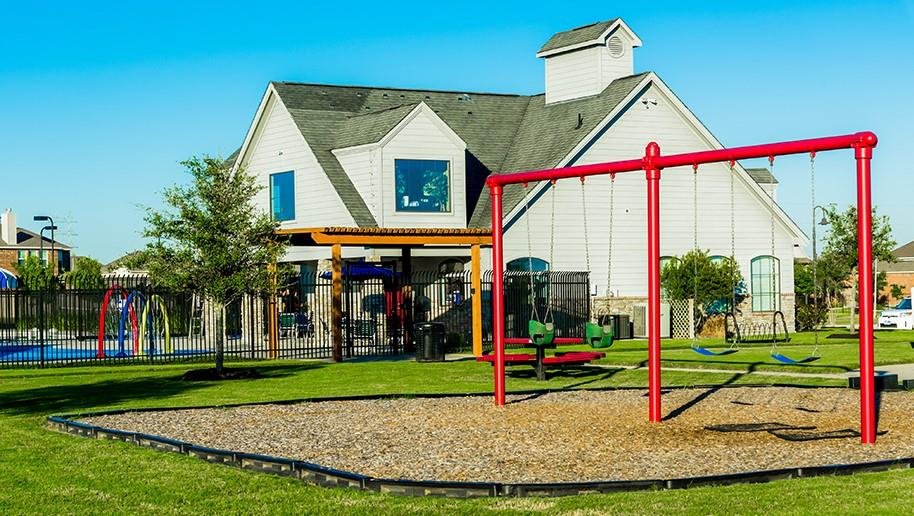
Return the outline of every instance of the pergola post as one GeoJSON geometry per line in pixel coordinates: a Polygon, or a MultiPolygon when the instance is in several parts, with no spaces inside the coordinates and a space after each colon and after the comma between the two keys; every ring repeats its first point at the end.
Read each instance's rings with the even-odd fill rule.
{"type": "Polygon", "coordinates": [[[401,248],[401,256],[402,276],[401,280],[402,306],[403,322],[404,352],[409,353],[414,351],[414,330],[413,326],[414,316],[413,290],[412,283],[412,259],[410,246],[401,248]]]}
{"type": "Polygon", "coordinates": [[[342,295],[343,291],[342,278],[342,269],[341,244],[334,244],[332,247],[332,291],[331,314],[332,352],[332,359],[336,362],[341,362],[343,358],[342,342],[343,338],[342,325],[342,295]]]}
{"type": "Polygon", "coordinates": [[[481,271],[480,244],[473,244],[471,247],[471,292],[472,314],[472,349],[474,356],[479,357],[483,355],[482,342],[483,338],[482,331],[482,302],[481,271]]]}

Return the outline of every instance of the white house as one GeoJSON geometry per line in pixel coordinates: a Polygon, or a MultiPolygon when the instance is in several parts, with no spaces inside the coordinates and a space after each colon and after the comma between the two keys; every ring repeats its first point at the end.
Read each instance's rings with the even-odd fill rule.
{"type": "MultiPolygon", "coordinates": [[[[620,18],[557,33],[535,54],[545,62],[545,93],[531,96],[275,82],[269,84],[234,162],[254,172],[265,186],[258,203],[281,221],[284,228],[341,226],[368,227],[478,228],[490,225],[490,205],[484,182],[487,175],[641,157],[648,142],[658,141],[664,154],[721,148],[721,144],[654,72],[634,73],[634,52],[643,42],[620,18]]],[[[588,238],[585,242],[580,184],[578,179],[558,182],[553,213],[550,184],[510,187],[505,190],[505,261],[532,256],[559,270],[584,270],[589,255],[594,294],[637,299],[646,296],[646,241],[645,184],[643,174],[620,174],[614,182],[612,268],[609,264],[609,177],[588,178],[584,191],[588,220],[588,238]],[[528,252],[527,223],[532,228],[528,252]]],[[[767,313],[778,306],[792,319],[794,249],[807,241],[802,231],[775,203],[772,217],[767,193],[775,194],[776,181],[766,169],[747,170],[736,164],[731,211],[730,170],[726,164],[702,166],[698,175],[698,245],[713,255],[731,255],[731,212],[735,223],[735,256],[751,290],[753,311],[767,313]],[[776,273],[775,292],[770,292],[772,264],[776,273]]],[[[661,183],[661,253],[667,257],[678,256],[693,248],[693,177],[691,168],[664,170],[661,183]]],[[[455,258],[455,250],[424,250],[413,254],[414,269],[435,269],[443,260],[455,258]]],[[[324,248],[292,248],[285,259],[310,268],[330,253],[324,248]]],[[[367,258],[400,253],[391,250],[346,248],[343,258],[367,258]]]]}

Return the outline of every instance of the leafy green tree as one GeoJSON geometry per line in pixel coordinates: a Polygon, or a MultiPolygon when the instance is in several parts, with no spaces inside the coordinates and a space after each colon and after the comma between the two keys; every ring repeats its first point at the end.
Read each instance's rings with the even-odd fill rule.
{"type": "MultiPolygon", "coordinates": [[[[853,205],[842,211],[838,211],[836,207],[832,206],[825,210],[825,215],[829,223],[824,254],[832,254],[845,265],[848,273],[856,269],[858,262],[857,248],[858,244],[857,233],[857,209],[853,205]]],[[[872,227],[873,239],[873,259],[892,263],[896,261],[892,251],[897,245],[896,241],[892,238],[890,221],[887,215],[878,215],[875,206],[872,212],[873,223],[872,227]]]]}
{"type": "Polygon", "coordinates": [[[36,256],[28,256],[23,262],[16,264],[17,275],[19,279],[19,287],[25,290],[35,291],[44,290],[54,290],[59,286],[57,278],[54,273],[55,266],[49,263],[45,263],[36,256]]]}
{"type": "MultiPolygon", "coordinates": [[[[850,279],[852,285],[858,290],[858,277],[857,273],[858,261],[857,248],[858,244],[857,231],[857,209],[853,205],[842,211],[838,211],[836,207],[832,206],[825,210],[825,215],[829,223],[824,255],[829,255],[834,262],[835,272],[843,272],[846,279],[850,279]]],[[[875,206],[872,211],[873,261],[880,260],[891,263],[897,261],[891,251],[898,245],[891,235],[891,225],[888,216],[878,215],[875,206]]],[[[851,304],[851,328],[854,328],[854,304],[851,304]]]]}
{"type": "Polygon", "coordinates": [[[83,289],[87,290],[104,288],[105,284],[101,271],[102,265],[99,261],[87,256],[80,256],[75,259],[72,270],[64,274],[63,279],[66,286],[71,289],[83,289]]]}
{"type": "Polygon", "coordinates": [[[145,236],[153,240],[147,247],[149,272],[153,284],[198,292],[215,306],[216,320],[216,372],[223,372],[224,348],[225,307],[248,293],[264,292],[274,288],[270,269],[284,253],[286,242],[275,238],[274,231],[279,225],[269,215],[256,209],[252,199],[262,189],[253,176],[241,167],[235,169],[221,159],[207,157],[195,158],[182,162],[191,176],[191,183],[185,186],[174,185],[163,192],[164,210],[147,209],[145,236]]]}
{"type": "MultiPolygon", "coordinates": [[[[706,250],[692,250],[666,264],[661,272],[661,282],[664,290],[671,299],[678,300],[695,299],[696,321],[699,330],[710,312],[716,311],[711,307],[721,307],[728,309],[732,296],[742,288],[743,278],[738,266],[729,257],[719,260],[712,260],[706,250]]],[[[741,299],[741,295],[737,298],[737,304],[741,299]]]]}

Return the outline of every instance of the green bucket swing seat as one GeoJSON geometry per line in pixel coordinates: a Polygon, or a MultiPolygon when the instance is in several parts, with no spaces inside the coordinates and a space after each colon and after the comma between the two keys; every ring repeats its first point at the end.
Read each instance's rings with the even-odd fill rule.
{"type": "Polygon", "coordinates": [[[553,322],[544,323],[536,320],[530,320],[528,323],[528,332],[529,338],[532,344],[539,347],[552,345],[555,337],[555,330],[553,322]]]}
{"type": "Polygon", "coordinates": [[[609,324],[602,325],[592,322],[587,322],[585,328],[585,342],[595,349],[603,349],[611,347],[614,341],[613,327],[609,324]]]}

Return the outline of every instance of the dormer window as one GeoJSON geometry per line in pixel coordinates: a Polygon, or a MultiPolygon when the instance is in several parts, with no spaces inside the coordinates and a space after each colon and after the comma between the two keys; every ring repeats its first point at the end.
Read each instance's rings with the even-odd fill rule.
{"type": "Polygon", "coordinates": [[[450,161],[444,160],[395,159],[395,177],[396,211],[403,212],[447,213],[451,211],[450,196],[450,161]]]}

